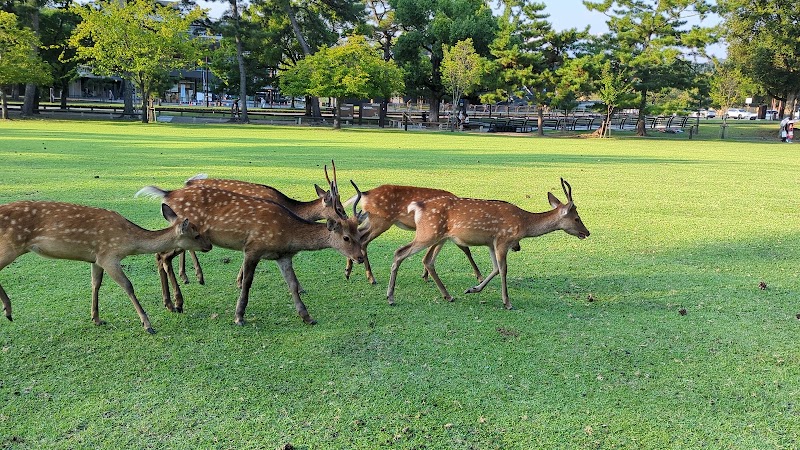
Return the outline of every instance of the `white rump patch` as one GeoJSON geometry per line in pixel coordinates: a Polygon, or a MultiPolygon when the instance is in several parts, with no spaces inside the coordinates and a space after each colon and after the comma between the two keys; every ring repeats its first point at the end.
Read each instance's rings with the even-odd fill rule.
{"type": "Polygon", "coordinates": [[[419,221],[423,211],[422,206],[419,202],[413,202],[409,204],[407,208],[407,212],[415,214],[414,215],[414,220],[415,224],[419,224],[419,221]]]}
{"type": "Polygon", "coordinates": [[[166,196],[167,192],[160,189],[154,186],[146,186],[138,191],[134,196],[135,198],[141,196],[145,196],[153,198],[157,198],[162,199],[166,196]]]}
{"type": "Polygon", "coordinates": [[[198,174],[188,179],[187,179],[185,183],[187,183],[191,181],[198,180],[207,179],[208,177],[209,176],[205,173],[198,173],[198,174]]]}

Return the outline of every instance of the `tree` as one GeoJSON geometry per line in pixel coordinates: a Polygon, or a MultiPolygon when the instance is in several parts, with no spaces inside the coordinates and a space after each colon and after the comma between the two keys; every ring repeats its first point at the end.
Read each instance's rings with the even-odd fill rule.
{"type": "Polygon", "coordinates": [[[580,55],[582,46],[588,32],[574,29],[555,31],[547,20],[549,16],[544,13],[545,4],[518,0],[503,0],[504,10],[499,20],[500,30],[491,46],[491,51],[495,59],[488,82],[489,92],[483,95],[482,99],[487,102],[504,101],[514,98],[538,106],[538,134],[543,136],[544,109],[549,106],[560,106],[566,110],[575,105],[579,92],[585,90],[585,84],[588,79],[584,77],[579,66],[570,66],[569,60],[580,55]],[[581,76],[573,82],[568,77],[576,74],[581,76]]]}
{"type": "Polygon", "coordinates": [[[16,14],[0,11],[0,119],[8,119],[8,108],[5,87],[19,83],[31,83],[35,85],[50,83],[51,78],[49,68],[39,56],[36,50],[40,45],[39,40],[32,30],[19,26],[16,14]]]}
{"type": "Polygon", "coordinates": [[[800,42],[797,38],[800,33],[800,14],[796,6],[783,0],[762,0],[757,2],[740,0],[725,0],[720,2],[723,10],[725,37],[729,44],[728,52],[730,60],[744,72],[770,96],[781,101],[780,111],[782,115],[785,104],[800,95],[800,42]]]}
{"type": "Polygon", "coordinates": [[[735,105],[744,103],[746,93],[751,92],[757,89],[756,85],[753,81],[743,74],[742,70],[732,62],[728,60],[721,62],[715,60],[715,71],[711,83],[711,90],[710,94],[713,102],[720,107],[724,122],[728,119],[725,113],[729,108],[735,105]]]}
{"type": "Polygon", "coordinates": [[[626,79],[633,80],[633,89],[638,95],[639,119],[637,125],[637,134],[646,135],[644,119],[647,111],[648,93],[671,87],[688,88],[693,77],[690,65],[686,59],[686,52],[703,53],[706,45],[714,41],[713,29],[697,25],[687,26],[689,16],[702,20],[714,10],[706,0],[607,0],[596,2],[584,0],[584,4],[588,9],[601,12],[609,17],[607,22],[610,32],[603,37],[608,59],[617,63],[619,70],[624,71],[626,79]]]}
{"type": "Polygon", "coordinates": [[[487,56],[498,25],[487,3],[482,0],[389,0],[395,11],[395,21],[403,31],[396,41],[394,49],[395,61],[405,70],[407,95],[427,98],[431,107],[431,116],[434,121],[439,121],[439,103],[448,93],[442,82],[441,67],[443,56],[443,45],[453,45],[457,42],[471,37],[475,50],[480,56],[487,56]]]}
{"type": "Polygon", "coordinates": [[[614,67],[610,62],[606,62],[602,68],[602,74],[599,83],[598,96],[604,103],[606,107],[606,116],[601,126],[595,133],[596,136],[605,137],[610,137],[611,133],[611,119],[616,108],[624,101],[625,97],[630,95],[633,90],[630,81],[623,78],[623,74],[614,67]]]}
{"type": "Polygon", "coordinates": [[[69,9],[67,5],[60,5],[55,8],[45,8],[40,15],[40,33],[43,49],[41,53],[43,59],[49,64],[53,74],[53,90],[60,91],[60,104],[62,109],[66,109],[69,83],[77,77],[77,62],[75,58],[75,49],[70,46],[68,41],[71,34],[80,20],[79,16],[69,9]]]}
{"type": "Polygon", "coordinates": [[[445,46],[443,50],[442,71],[442,77],[444,86],[452,92],[453,118],[457,115],[458,103],[464,93],[470,93],[472,89],[476,87],[480,81],[483,71],[483,65],[480,57],[475,51],[471,38],[457,42],[453,47],[445,46]]]}
{"type": "Polygon", "coordinates": [[[318,97],[332,97],[336,99],[336,108],[334,122],[334,128],[340,128],[341,106],[346,98],[364,98],[387,97],[403,90],[403,73],[393,62],[384,60],[378,52],[367,43],[363,36],[350,36],[341,45],[334,47],[322,47],[314,54],[302,60],[295,66],[282,73],[280,80],[282,91],[290,95],[312,95],[318,97]]]}
{"type": "Polygon", "coordinates": [[[75,7],[74,11],[81,16],[82,22],[77,26],[70,39],[70,44],[76,48],[76,58],[91,65],[93,72],[102,75],[118,75],[133,81],[141,93],[142,122],[146,123],[153,119],[150,115],[153,94],[157,92],[157,87],[167,79],[172,71],[199,65],[202,43],[189,34],[189,25],[202,16],[204,12],[197,7],[184,15],[174,9],[144,0],[135,0],[124,5],[111,1],[101,1],[97,7],[75,7]]]}

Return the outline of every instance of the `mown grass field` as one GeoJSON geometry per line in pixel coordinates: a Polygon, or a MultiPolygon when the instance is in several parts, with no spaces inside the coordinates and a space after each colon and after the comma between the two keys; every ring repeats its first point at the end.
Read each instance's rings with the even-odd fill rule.
{"type": "MultiPolygon", "coordinates": [[[[800,437],[800,211],[797,200],[800,146],[777,143],[775,125],[734,124],[728,132],[753,139],[718,141],[715,126],[704,127],[699,141],[679,135],[607,140],[365,130],[55,121],[0,122],[0,202],[43,198],[115,209],[136,223],[152,229],[165,227],[156,200],[132,197],[145,184],[174,189],[199,172],[269,184],[298,199],[312,199],[314,183],[324,183],[322,166],[335,157],[344,196],[353,194],[344,180],[352,178],[365,190],[385,182],[440,187],[465,196],[505,199],[531,211],[546,211],[548,189],[563,199],[558,177],[567,178],[591,237],[582,241],[560,232],[522,241],[522,251],[509,256],[509,291],[515,310],[503,310],[498,278],[480,294],[459,294],[475,283],[463,254],[452,245],[445,246],[436,267],[457,301],[444,303],[434,285],[421,280],[421,253],[407,260],[400,269],[395,308],[385,304],[386,283],[394,250],[412,239],[414,233],[393,229],[371,244],[370,255],[379,285],[368,285],[359,266],[349,282],[343,278],[344,259],[332,250],[299,254],[294,262],[315,327],[301,323],[274,262],[262,262],[257,271],[244,328],[232,324],[240,254],[218,248],[202,256],[207,283],[185,285],[185,314],[173,314],[163,309],[152,255],[132,256],[123,262],[157,334],[145,334],[125,293],[108,278],[100,292],[101,328],[90,322],[90,265],[25,255],[0,272],[0,281],[14,305],[14,322],[0,322],[0,448],[98,448],[497,449],[792,449],[800,437]]],[[[491,267],[486,249],[476,248],[476,259],[486,273],[491,267]]]]}

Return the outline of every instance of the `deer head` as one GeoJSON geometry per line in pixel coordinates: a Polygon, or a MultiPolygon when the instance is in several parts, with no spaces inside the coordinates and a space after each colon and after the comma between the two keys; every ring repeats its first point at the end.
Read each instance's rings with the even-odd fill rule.
{"type": "Polygon", "coordinates": [[[582,222],[572,198],[572,189],[568,182],[561,177],[561,184],[567,199],[567,204],[563,203],[556,197],[552,193],[548,192],[548,199],[551,206],[558,211],[559,217],[558,224],[558,228],[580,239],[584,239],[590,235],[589,231],[582,222]]]}

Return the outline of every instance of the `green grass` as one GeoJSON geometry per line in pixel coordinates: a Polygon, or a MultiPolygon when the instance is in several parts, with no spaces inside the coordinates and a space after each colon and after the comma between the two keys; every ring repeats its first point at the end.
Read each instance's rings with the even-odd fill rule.
{"type": "MultiPolygon", "coordinates": [[[[322,165],[335,158],[342,187],[350,177],[365,189],[387,182],[446,188],[461,195],[505,199],[533,212],[547,210],[546,191],[561,195],[559,176],[568,180],[591,237],[583,241],[559,232],[522,242],[522,251],[509,256],[509,293],[516,310],[503,310],[498,279],[478,295],[457,295],[475,282],[462,252],[448,244],[436,266],[457,301],[444,303],[434,285],[421,281],[421,254],[401,266],[394,308],[386,305],[385,290],[393,251],[413,238],[413,233],[393,229],[369,246],[378,286],[367,285],[360,265],[349,282],[342,277],[344,260],[332,250],[300,254],[294,259],[305,302],[318,325],[303,325],[273,262],[263,262],[257,271],[244,328],[232,324],[239,254],[217,248],[202,257],[208,285],[187,284],[185,314],[171,314],[163,308],[152,256],[132,256],[123,262],[157,334],[146,335],[123,291],[109,279],[101,291],[100,314],[109,323],[99,328],[90,321],[90,270],[87,264],[24,255],[0,273],[0,282],[13,300],[15,321],[0,323],[0,448],[278,448],[288,443],[300,449],[446,448],[505,449],[750,449],[795,448],[800,434],[799,272],[800,240],[796,146],[778,143],[774,125],[733,123],[728,131],[740,140],[717,141],[715,123],[702,127],[700,140],[678,135],[602,140],[588,139],[286,127],[143,125],[137,123],[12,121],[0,124],[0,203],[24,199],[60,200],[111,208],[149,229],[165,227],[156,201],[132,197],[145,184],[176,188],[197,172],[270,184],[297,198],[313,198],[313,183],[323,183],[322,165]]],[[[491,266],[485,248],[473,251],[484,272],[491,266]]]]}

